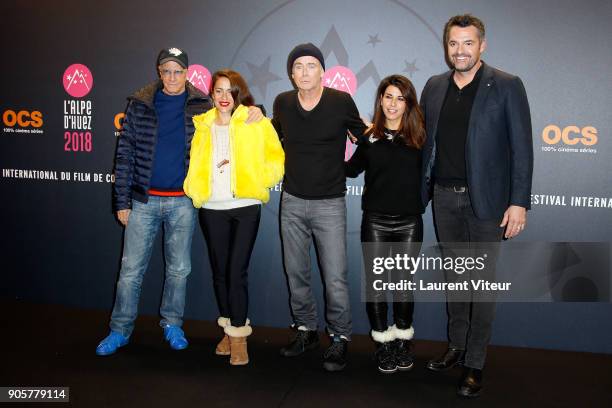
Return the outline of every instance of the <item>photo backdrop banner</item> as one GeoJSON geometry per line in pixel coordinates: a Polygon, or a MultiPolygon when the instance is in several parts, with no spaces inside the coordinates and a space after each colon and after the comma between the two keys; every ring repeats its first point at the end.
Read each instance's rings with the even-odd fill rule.
{"type": "MultiPolygon", "coordinates": [[[[288,52],[298,43],[311,42],[322,48],[326,61],[325,85],[352,93],[363,118],[372,118],[375,89],[381,78],[397,72],[411,78],[419,94],[428,78],[446,70],[441,31],[449,16],[469,12],[486,22],[488,48],[482,58],[490,65],[520,76],[527,90],[532,113],[535,162],[532,202],[527,229],[517,240],[528,244],[562,242],[564,250],[551,252],[564,259],[574,243],[609,242],[612,229],[612,141],[609,135],[612,55],[610,49],[612,3],[603,0],[507,2],[479,0],[403,1],[382,0],[356,1],[329,0],[127,1],[88,2],[68,0],[21,2],[1,2],[3,53],[1,84],[0,186],[3,229],[0,237],[3,257],[0,297],[111,310],[120,261],[123,231],[111,210],[114,153],[127,96],[156,78],[156,56],[161,48],[177,46],[187,51],[190,61],[188,79],[207,93],[212,72],[225,67],[237,70],[246,78],[257,102],[271,115],[274,96],[292,87],[285,68],[288,52]]],[[[547,303],[500,303],[492,340],[494,344],[612,353],[611,303],[607,302],[551,302],[547,303]]],[[[250,267],[250,316],[255,325],[285,327],[290,323],[287,286],[282,266],[278,223],[279,185],[262,212],[262,221],[250,267]]],[[[369,327],[360,295],[361,251],[359,235],[363,178],[347,181],[349,271],[355,332],[367,334],[369,327]]],[[[198,228],[193,243],[193,270],[189,281],[186,318],[211,320],[217,317],[205,242],[198,228]]],[[[418,303],[414,325],[417,339],[446,340],[445,303],[418,303]]],[[[141,313],[157,314],[164,277],[160,235],[142,290],[141,313]]],[[[425,215],[425,243],[435,241],[430,207],[425,215]]],[[[313,273],[320,312],[323,304],[319,274],[313,273]]],[[[355,148],[347,143],[347,159],[355,148]]]]}

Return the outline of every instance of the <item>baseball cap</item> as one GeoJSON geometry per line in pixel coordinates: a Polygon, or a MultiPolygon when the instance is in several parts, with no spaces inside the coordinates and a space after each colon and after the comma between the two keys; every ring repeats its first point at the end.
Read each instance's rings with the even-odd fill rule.
{"type": "Polygon", "coordinates": [[[170,47],[172,48],[162,49],[159,54],[157,60],[159,66],[169,61],[174,61],[180,65],[184,68],[188,68],[188,57],[186,53],[182,50],[175,47],[170,47]]]}

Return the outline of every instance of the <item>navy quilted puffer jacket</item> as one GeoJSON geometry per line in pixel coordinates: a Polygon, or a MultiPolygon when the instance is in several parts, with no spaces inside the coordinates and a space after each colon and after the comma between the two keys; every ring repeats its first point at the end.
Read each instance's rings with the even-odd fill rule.
{"type": "MultiPolygon", "coordinates": [[[[139,90],[128,98],[128,105],[117,147],[115,161],[115,180],[113,194],[113,207],[114,211],[131,208],[131,199],[146,203],[148,200],[148,193],[153,166],[153,161],[157,140],[157,117],[154,105],[154,97],[157,90],[163,87],[162,81],[158,80],[139,90]]],[[[193,116],[206,112],[211,108],[211,103],[208,97],[188,82],[185,87],[188,93],[185,109],[185,127],[186,131],[185,150],[185,169],[188,169],[190,146],[194,131],[193,116]]]]}

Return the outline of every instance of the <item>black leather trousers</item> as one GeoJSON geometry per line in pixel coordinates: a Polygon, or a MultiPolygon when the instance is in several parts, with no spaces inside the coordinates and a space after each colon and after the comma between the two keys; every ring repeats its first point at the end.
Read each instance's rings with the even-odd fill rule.
{"type": "MultiPolygon", "coordinates": [[[[361,242],[368,246],[368,250],[364,252],[364,256],[389,257],[395,256],[394,249],[404,252],[408,252],[408,256],[415,257],[419,256],[423,237],[423,224],[421,215],[413,215],[403,216],[382,214],[364,210],[362,219],[361,232],[361,242]],[[397,245],[388,243],[398,243],[397,245]]],[[[414,307],[413,293],[409,290],[394,291],[392,296],[393,318],[397,329],[407,329],[412,326],[414,307]]],[[[384,331],[388,328],[387,319],[388,309],[387,292],[368,292],[366,304],[366,310],[372,329],[376,331],[384,331]]],[[[372,288],[374,279],[382,279],[389,282],[403,280],[412,280],[411,271],[403,270],[386,271],[378,276],[366,269],[365,278],[366,288],[372,288]]],[[[365,265],[371,265],[371,260],[364,259],[365,265]]]]}

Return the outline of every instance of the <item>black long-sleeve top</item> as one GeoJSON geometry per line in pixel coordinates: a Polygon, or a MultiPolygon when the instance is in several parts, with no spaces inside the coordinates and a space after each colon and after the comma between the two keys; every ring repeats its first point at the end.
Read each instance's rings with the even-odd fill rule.
{"type": "Polygon", "coordinates": [[[296,90],[285,92],[277,96],[274,103],[272,122],[282,141],[285,152],[285,176],[283,184],[283,190],[302,199],[320,199],[340,197],[344,196],[346,189],[346,179],[343,166],[348,129],[358,138],[362,137],[366,128],[350,95],[334,89],[324,88],[320,101],[311,111],[306,111],[301,107],[296,90]]]}
{"type": "Polygon", "coordinates": [[[421,172],[422,154],[421,150],[413,147],[406,146],[403,140],[396,137],[395,140],[387,139],[374,139],[360,144],[351,159],[345,163],[346,177],[356,177],[365,170],[365,184],[362,199],[362,210],[391,215],[418,215],[424,212],[421,196],[421,172]]]}

